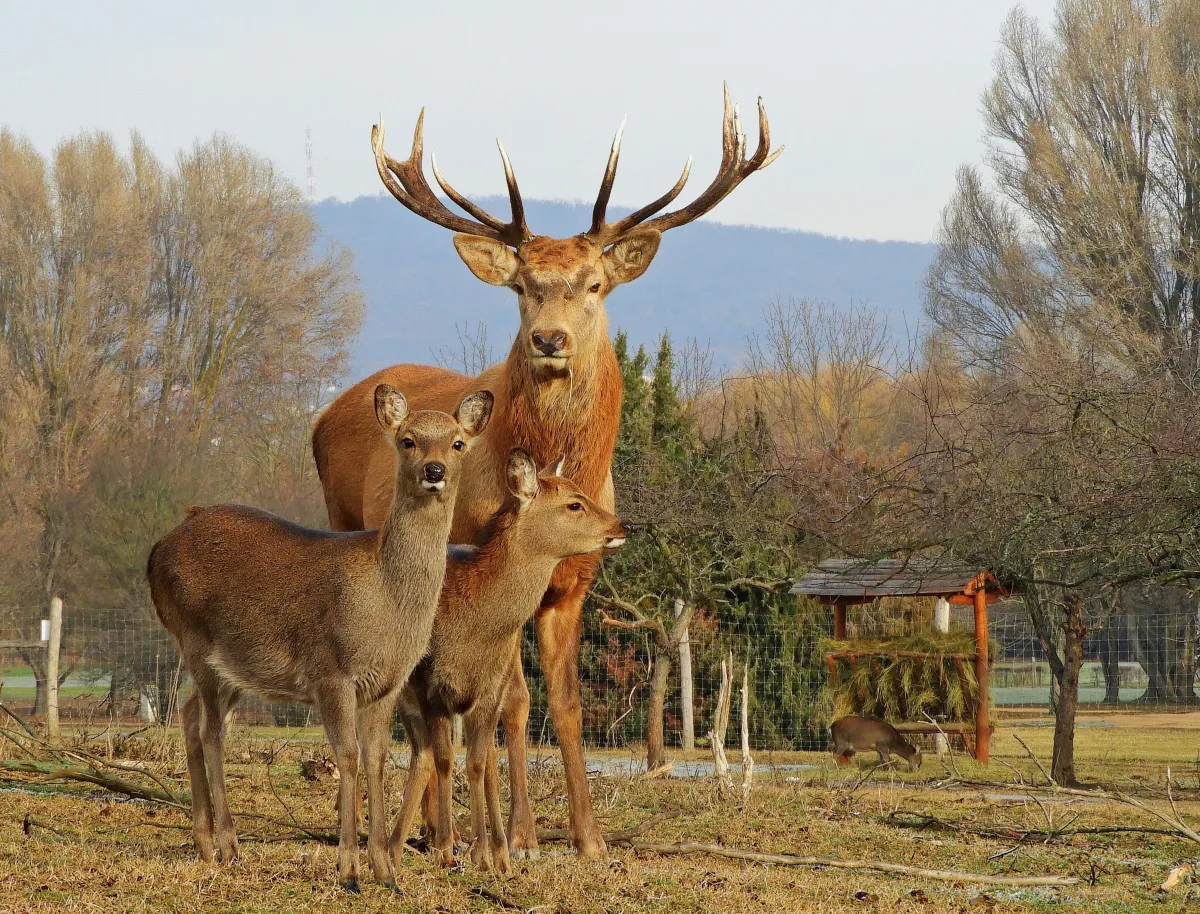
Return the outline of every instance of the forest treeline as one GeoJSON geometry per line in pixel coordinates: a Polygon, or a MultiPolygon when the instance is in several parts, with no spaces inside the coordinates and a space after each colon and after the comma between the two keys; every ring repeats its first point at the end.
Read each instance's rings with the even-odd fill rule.
{"type": "MultiPolygon", "coordinates": [[[[677,330],[651,354],[616,339],[626,386],[615,473],[620,511],[636,534],[604,567],[587,618],[586,670],[633,683],[647,675],[626,632],[603,618],[671,620],[676,598],[690,606],[700,629],[721,619],[777,640],[752,659],[758,677],[788,684],[785,706],[756,709],[760,727],[811,729],[821,674],[814,652],[827,622],[787,593],[787,585],[823,557],[937,556],[995,571],[1022,599],[1058,681],[1069,681],[1080,641],[1118,613],[1180,608],[1154,687],[1176,701],[1194,701],[1196,630],[1193,591],[1200,570],[1200,5],[1182,0],[1063,0],[1048,27],[1017,10],[1004,25],[993,83],[983,97],[987,153],[983,169],[963,167],[944,213],[925,287],[926,329],[915,339],[898,339],[877,311],[782,298],[766,305],[742,367],[729,377],[715,373],[711,356],[677,330]]],[[[125,153],[105,135],[80,135],[43,157],[21,136],[0,133],[0,550],[0,607],[15,624],[20,610],[62,592],[72,613],[121,606],[129,624],[151,624],[142,571],[147,548],[191,503],[242,500],[312,525],[324,518],[308,445],[310,421],[337,388],[363,307],[347,254],[320,247],[313,217],[300,195],[272,166],[227,138],[215,137],[162,164],[136,136],[125,153]]],[[[1059,700],[1054,776],[1072,781],[1073,700],[1059,700]]],[[[479,349],[461,345],[467,368],[479,349]]]]}

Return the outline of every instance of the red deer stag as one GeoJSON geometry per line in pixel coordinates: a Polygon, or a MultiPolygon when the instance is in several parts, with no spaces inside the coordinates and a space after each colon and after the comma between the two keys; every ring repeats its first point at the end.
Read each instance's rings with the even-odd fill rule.
{"type": "MultiPolygon", "coordinates": [[[[747,158],[746,138],[726,86],[720,170],[710,185],[689,205],[656,216],[679,195],[690,173],[690,159],[676,184],[655,201],[612,223],[605,215],[617,167],[622,130],[614,139],[588,231],[567,239],[533,235],[526,224],[521,196],[507,155],[500,146],[512,215],[506,223],[481,209],[449,185],[434,166],[434,177],[447,196],[473,218],[456,215],[433,193],[424,174],[422,126],[424,111],[418,119],[409,158],[400,162],[386,155],[382,119],[371,135],[378,173],[390,193],[411,212],[451,231],[457,252],[475,276],[487,283],[509,287],[516,293],[522,324],[507,359],[473,378],[429,365],[397,365],[379,372],[343,393],[321,416],[313,431],[313,449],[333,530],[365,529],[377,524],[388,511],[393,453],[372,430],[372,390],[382,382],[402,388],[417,408],[450,408],[469,392],[486,388],[497,395],[494,421],[471,454],[455,514],[452,542],[470,543],[507,496],[505,469],[512,446],[524,447],[541,466],[565,456],[564,473],[607,510],[615,508],[610,466],[617,435],[622,391],[621,376],[608,331],[604,299],[613,288],[642,276],[657,251],[662,233],[707,214],[749,175],[767,166],[782,150],[770,151],[768,119],[760,99],[758,109],[759,138],[755,153],[747,158]]],[[[582,856],[601,856],[607,851],[590,803],[584,758],[578,666],[583,604],[600,558],[590,555],[570,558],[558,566],[536,616],[536,631],[552,717],[563,756],[572,842],[582,856]]],[[[516,859],[537,854],[536,835],[526,789],[525,744],[530,695],[516,661],[502,717],[509,749],[513,801],[509,827],[510,848],[516,859]]],[[[436,806],[431,787],[426,804],[427,825],[436,806]]]]}

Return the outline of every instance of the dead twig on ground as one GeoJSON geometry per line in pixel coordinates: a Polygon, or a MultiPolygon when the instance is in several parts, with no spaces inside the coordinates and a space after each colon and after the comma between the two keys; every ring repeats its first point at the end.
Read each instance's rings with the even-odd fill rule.
{"type": "Polygon", "coordinates": [[[661,843],[631,841],[627,844],[636,851],[669,855],[706,854],[723,857],[779,865],[881,872],[912,876],[941,881],[1012,886],[1066,886],[1078,884],[1078,877],[1053,875],[1024,877],[982,874],[948,870],[934,870],[877,861],[859,860],[847,860],[786,854],[773,854],[695,842],[661,843]]]}

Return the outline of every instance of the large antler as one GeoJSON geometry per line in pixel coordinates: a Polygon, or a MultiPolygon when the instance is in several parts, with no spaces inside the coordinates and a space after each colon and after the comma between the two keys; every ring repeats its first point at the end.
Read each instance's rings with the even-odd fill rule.
{"type": "Polygon", "coordinates": [[[504,167],[512,215],[511,221],[506,223],[491,215],[459,193],[444,180],[437,168],[436,157],[432,157],[432,167],[436,181],[449,198],[478,221],[473,221],[455,213],[442,203],[428,185],[423,169],[423,127],[424,109],[422,109],[416,124],[411,152],[407,160],[400,162],[388,156],[384,150],[385,129],[382,114],[378,124],[372,127],[371,140],[378,172],[384,184],[394,197],[416,215],[452,231],[488,237],[516,247],[531,237],[525,219],[523,204],[512,167],[503,145],[497,140],[504,167]]]}
{"type": "Polygon", "coordinates": [[[771,153],[768,118],[762,100],[758,98],[759,138],[755,154],[746,160],[746,138],[742,131],[739,111],[731,102],[728,87],[725,83],[721,165],[712,183],[695,201],[681,209],[646,220],[670,204],[680,193],[689,177],[692,160],[689,158],[677,183],[658,199],[614,223],[605,222],[605,215],[615,176],[624,126],[624,120],[615,135],[606,169],[593,212],[592,224],[586,235],[610,245],[640,225],[662,231],[689,223],[709,212],[749,175],[770,165],[782,153],[784,146],[771,153]]]}

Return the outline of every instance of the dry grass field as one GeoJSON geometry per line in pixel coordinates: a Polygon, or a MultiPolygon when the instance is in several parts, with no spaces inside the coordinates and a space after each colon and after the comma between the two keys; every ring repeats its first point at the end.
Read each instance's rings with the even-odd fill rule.
{"type": "MultiPolygon", "coordinates": [[[[241,836],[242,859],[228,868],[202,864],[192,851],[187,813],[169,806],[125,799],[82,782],[44,783],[32,774],[0,773],[0,911],[327,911],[732,912],[849,911],[994,912],[1036,910],[1183,911],[1200,904],[1200,886],[1187,880],[1168,892],[1159,888],[1172,869],[1200,855],[1200,846],[1182,837],[1153,831],[1101,832],[1110,827],[1165,829],[1163,821],[1129,805],[1023,789],[1042,780],[1017,738],[1047,759],[1052,731],[1042,718],[1000,724],[987,770],[958,755],[950,768],[931,756],[918,774],[874,768],[868,764],[835,772],[829,755],[760,753],[755,789],[748,803],[719,796],[711,780],[598,775],[591,787],[604,827],[611,832],[654,820],[639,840],[658,842],[695,841],[749,850],[892,862],[924,868],[1017,876],[1066,875],[1080,880],[1064,888],[990,886],[869,872],[778,866],[706,855],[668,856],[616,845],[608,862],[581,862],[560,842],[547,841],[540,860],[516,863],[508,876],[441,870],[416,850],[408,855],[394,891],[364,880],[362,896],[348,896],[336,884],[335,849],[319,839],[335,825],[332,782],[305,778],[300,763],[326,751],[319,731],[236,730],[228,753],[231,797],[241,836]],[[1005,787],[963,782],[1005,781],[1005,787]],[[770,765],[817,766],[774,769],[770,765]]],[[[1200,732],[1160,718],[1083,718],[1078,734],[1081,775],[1170,813],[1164,787],[1169,766],[1179,815],[1200,826],[1200,732]]],[[[133,770],[111,773],[149,784],[139,770],[152,773],[173,790],[187,790],[179,735],[146,732],[125,740],[91,739],[87,750],[133,770]]],[[[550,830],[566,825],[566,802],[553,750],[543,749],[530,786],[540,824],[550,830]]],[[[389,774],[394,808],[404,777],[402,748],[389,774]]],[[[23,754],[8,740],[3,757],[15,761],[23,754]]],[[[607,753],[613,761],[632,760],[631,754],[607,753]]]]}

